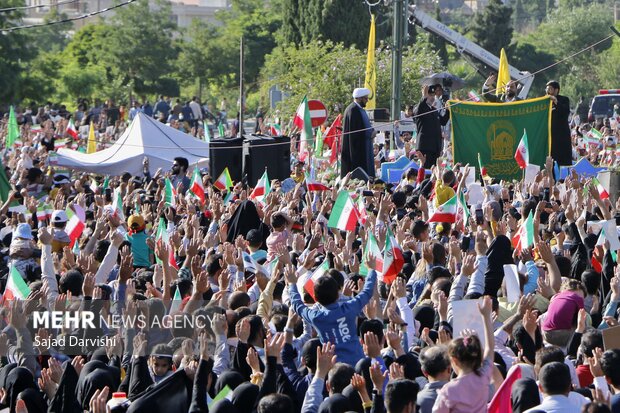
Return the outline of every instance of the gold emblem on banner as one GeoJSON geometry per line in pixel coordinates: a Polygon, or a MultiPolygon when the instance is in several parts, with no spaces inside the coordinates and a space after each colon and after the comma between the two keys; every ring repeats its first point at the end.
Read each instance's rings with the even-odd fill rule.
{"type": "Polygon", "coordinates": [[[491,160],[496,160],[500,161],[509,160],[514,157],[514,150],[516,139],[516,130],[511,122],[504,120],[499,120],[492,123],[487,130],[486,134],[491,156],[491,160]]]}

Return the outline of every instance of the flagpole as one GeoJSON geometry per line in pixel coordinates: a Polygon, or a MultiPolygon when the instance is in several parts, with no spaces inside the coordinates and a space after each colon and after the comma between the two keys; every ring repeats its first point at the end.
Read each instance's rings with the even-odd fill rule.
{"type": "Polygon", "coordinates": [[[244,57],[243,36],[241,36],[240,43],[240,75],[239,79],[240,91],[239,89],[240,97],[239,124],[239,137],[243,138],[243,134],[244,126],[243,128],[244,116],[244,83],[243,79],[244,75],[244,57]]]}

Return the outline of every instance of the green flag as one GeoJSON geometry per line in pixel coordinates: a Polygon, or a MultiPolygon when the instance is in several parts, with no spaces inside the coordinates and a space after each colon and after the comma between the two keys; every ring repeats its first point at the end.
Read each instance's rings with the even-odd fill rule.
{"type": "Polygon", "coordinates": [[[218,127],[219,136],[222,137],[226,136],[225,135],[225,131],[224,127],[222,123],[220,123],[218,127]]]}
{"type": "Polygon", "coordinates": [[[0,160],[0,199],[3,203],[4,202],[8,199],[8,195],[11,189],[11,186],[6,175],[4,166],[3,166],[1,158],[0,160]]]}
{"type": "Polygon", "coordinates": [[[16,140],[20,138],[19,126],[18,126],[13,106],[11,106],[10,109],[8,125],[8,132],[6,140],[6,148],[9,149],[13,147],[16,140]]]}
{"type": "Polygon", "coordinates": [[[204,131],[204,139],[206,142],[210,142],[211,139],[210,134],[209,128],[206,120],[203,121],[204,131]]]}
{"type": "Polygon", "coordinates": [[[317,128],[315,144],[315,156],[319,157],[322,156],[323,148],[323,140],[321,127],[320,127],[318,128],[317,128]]]}
{"type": "Polygon", "coordinates": [[[490,177],[495,179],[520,180],[523,173],[514,157],[521,137],[521,132],[525,127],[528,135],[529,163],[544,167],[546,159],[551,147],[551,103],[549,96],[511,103],[477,103],[457,101],[449,101],[452,130],[453,163],[476,165],[480,153],[480,162],[490,177]]]}

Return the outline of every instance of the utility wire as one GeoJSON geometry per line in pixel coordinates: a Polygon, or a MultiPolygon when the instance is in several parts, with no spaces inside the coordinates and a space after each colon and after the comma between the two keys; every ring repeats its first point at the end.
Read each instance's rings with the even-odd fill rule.
{"type": "MultiPolygon", "coordinates": [[[[518,82],[527,78],[546,71],[579,55],[614,37],[616,34],[612,34],[562,59],[521,78],[515,80],[518,82]]],[[[447,105],[443,108],[432,110],[421,115],[416,115],[412,116],[412,119],[423,116],[464,103],[471,102],[473,98],[470,98],[465,100],[452,103],[447,105]]],[[[178,149],[178,148],[166,146],[144,145],[136,145],[125,143],[121,145],[158,149],[178,149]]],[[[345,132],[341,132],[342,135],[350,134],[375,129],[372,125],[371,127],[345,132]]],[[[259,146],[273,146],[290,144],[290,142],[277,142],[266,144],[259,146]]],[[[392,119],[382,124],[382,126],[394,125],[395,123],[401,121],[398,119],[392,119]]],[[[223,148],[213,147],[210,149],[243,149],[242,145],[223,148]]],[[[204,147],[186,147],[183,149],[204,149],[204,147]]],[[[119,4],[121,6],[132,2],[136,0],[129,0],[128,2],[119,4]]],[[[498,89],[488,90],[488,93],[494,93],[498,89]]],[[[111,143],[98,140],[96,141],[99,143],[111,143]]],[[[307,139],[307,141],[313,141],[313,139],[307,139]]]]}
{"type": "Polygon", "coordinates": [[[0,12],[7,12],[20,10],[24,10],[36,8],[47,7],[53,7],[66,4],[78,2],[80,0],[66,0],[64,1],[60,1],[56,3],[44,4],[39,5],[23,6],[19,6],[6,8],[2,8],[1,7],[0,12]]]}
{"type": "Polygon", "coordinates": [[[5,33],[10,33],[19,30],[40,27],[48,26],[70,22],[80,20],[100,14],[119,8],[132,3],[137,0],[128,0],[113,6],[92,12],[83,15],[65,19],[56,21],[52,21],[44,23],[9,27],[10,28],[0,29],[0,32],[5,33]]]}

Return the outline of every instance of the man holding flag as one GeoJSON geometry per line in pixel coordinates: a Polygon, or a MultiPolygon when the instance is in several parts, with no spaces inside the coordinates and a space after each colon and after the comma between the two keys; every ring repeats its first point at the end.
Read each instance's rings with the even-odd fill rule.
{"type": "Polygon", "coordinates": [[[343,139],[341,161],[341,178],[359,167],[364,170],[369,177],[375,177],[375,172],[373,155],[373,142],[376,132],[372,127],[365,109],[367,103],[369,99],[370,90],[366,88],[356,88],[352,94],[354,101],[345,109],[343,120],[343,139]]]}

